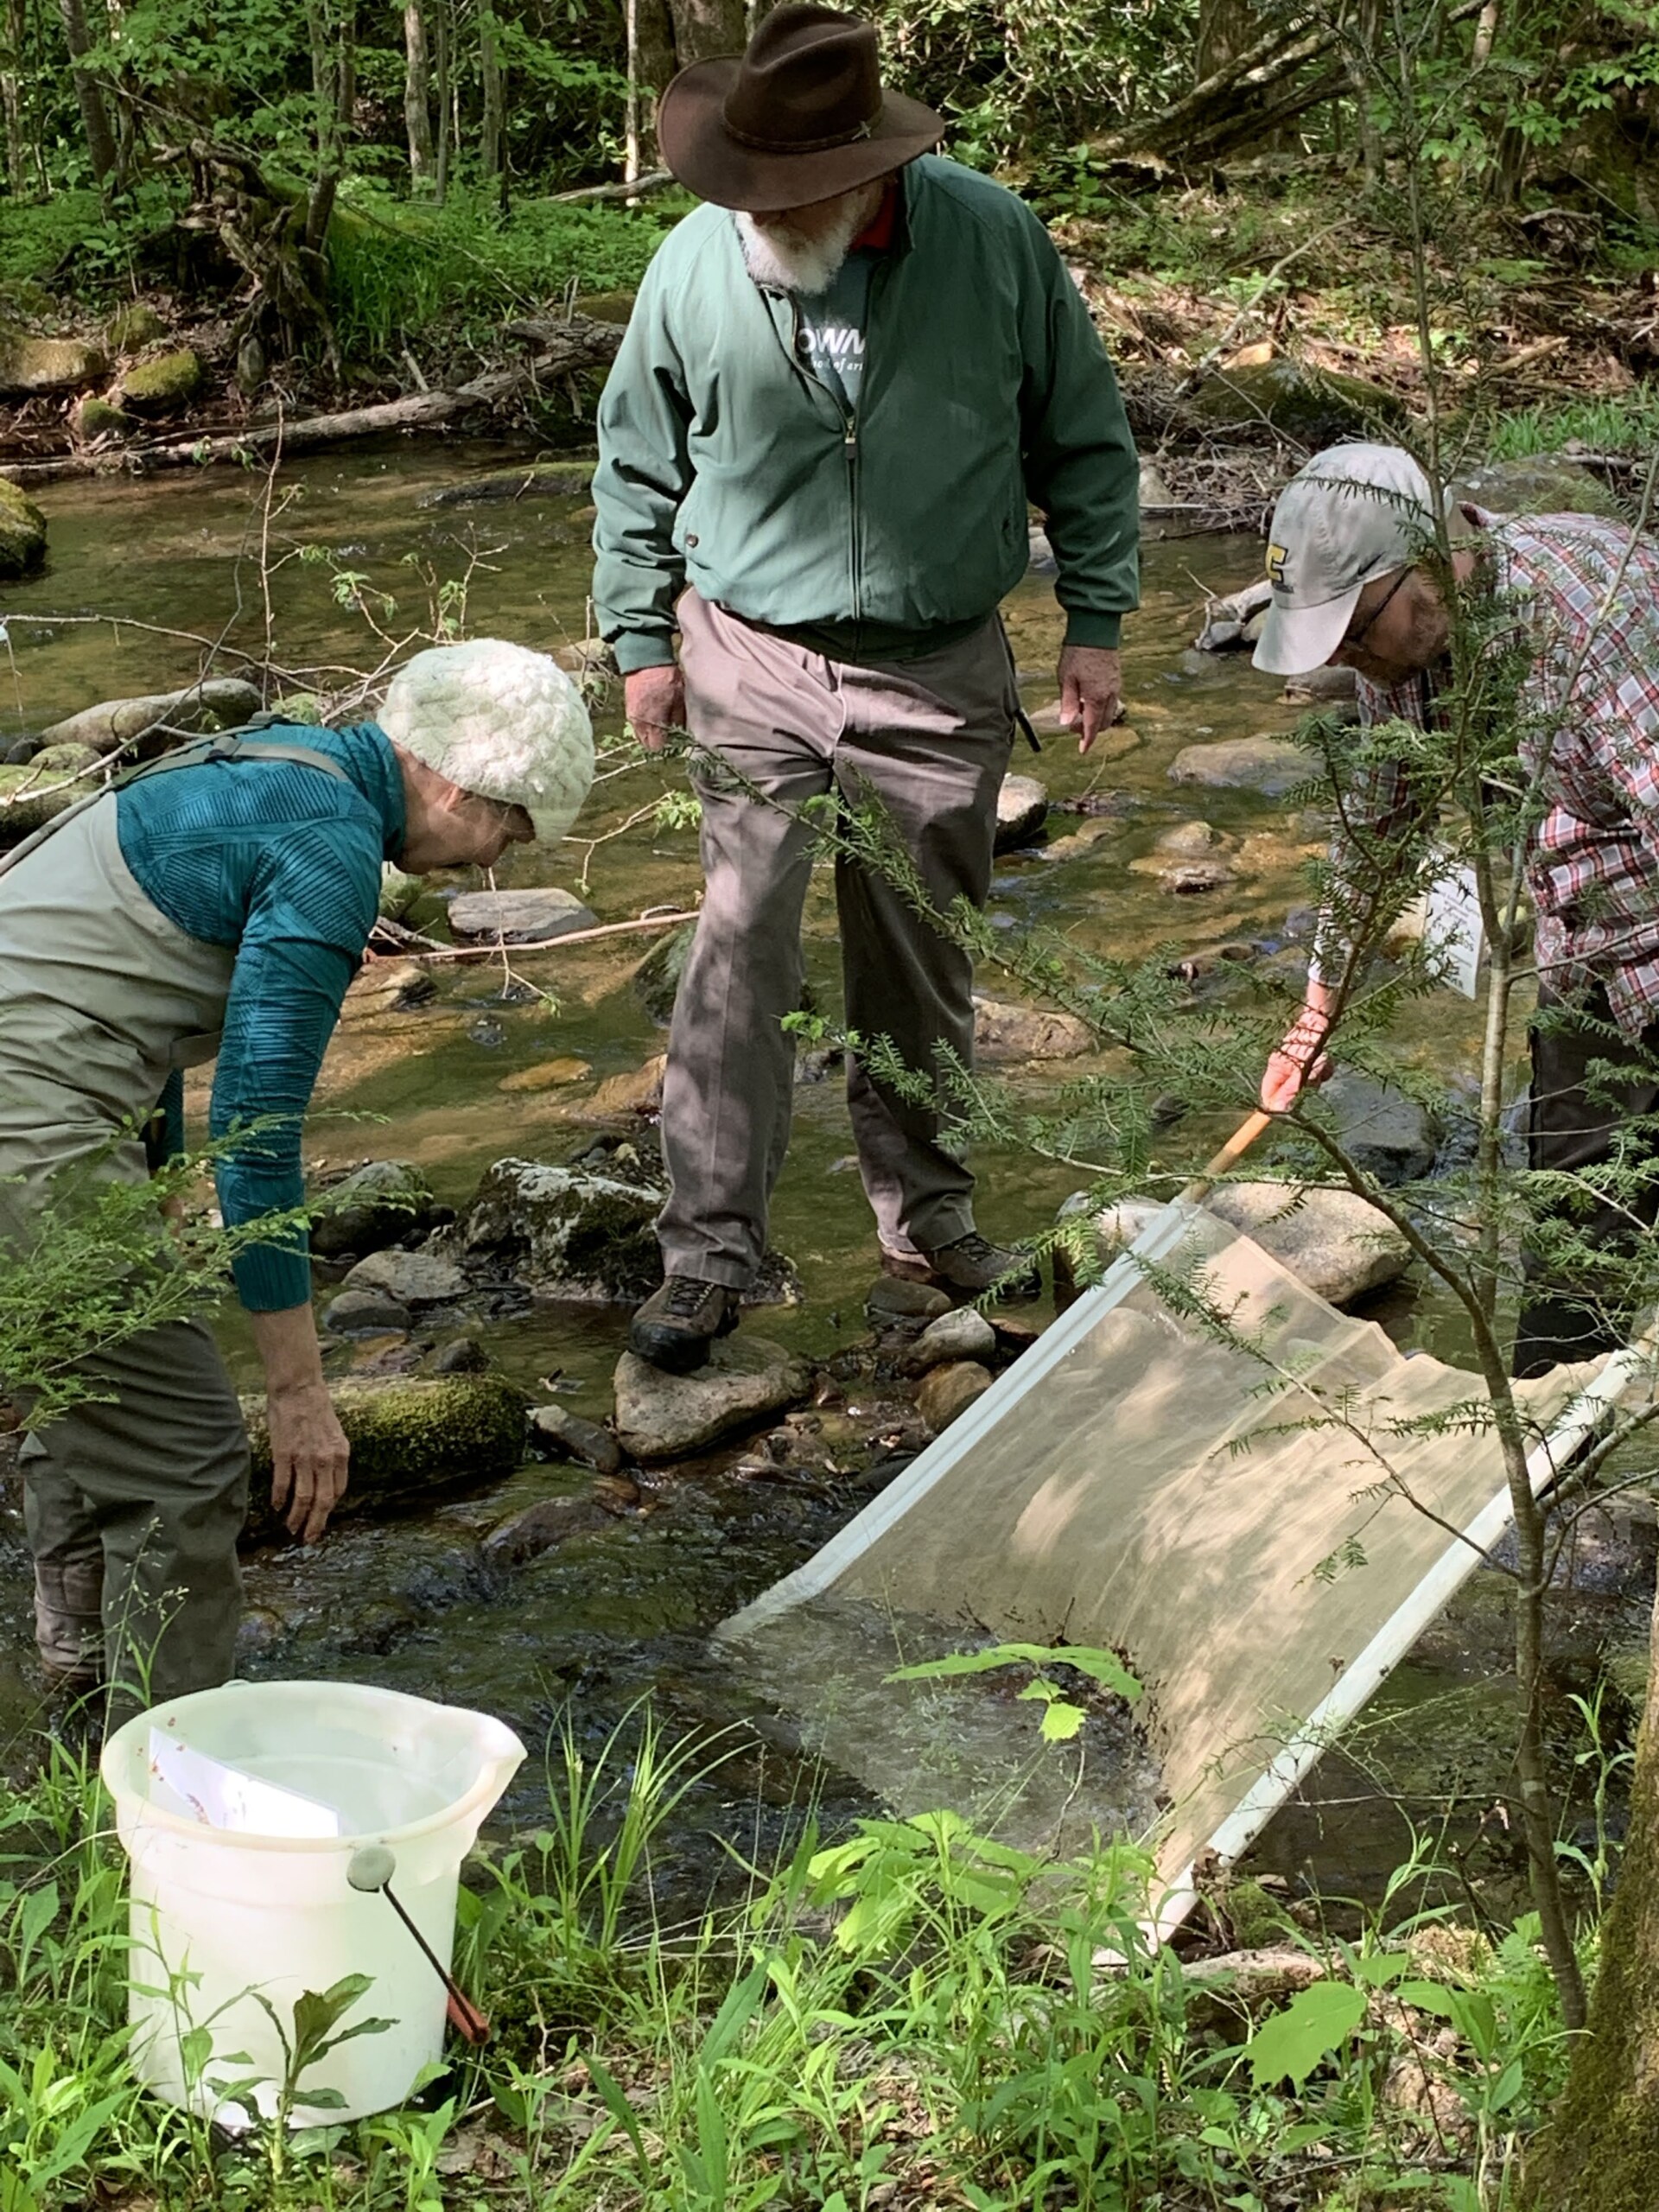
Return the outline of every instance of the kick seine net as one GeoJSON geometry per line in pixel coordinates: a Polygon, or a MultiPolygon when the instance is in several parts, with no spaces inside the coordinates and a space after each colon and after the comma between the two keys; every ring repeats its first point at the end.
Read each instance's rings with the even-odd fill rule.
{"type": "MultiPolygon", "coordinates": [[[[1192,1906],[1194,1869],[1236,1859],[1503,1531],[1510,1514],[1497,1440],[1481,1418],[1478,1376],[1395,1348],[1379,1326],[1335,1310],[1188,1193],[1158,1217],[1113,1268],[835,1540],[721,1628],[721,1638],[756,1694],[797,1717],[804,1745],[860,1779],[899,1815],[949,1808],[1027,1850],[1076,1849],[1096,1830],[1138,1834],[1155,1845],[1166,1930],[1192,1906]],[[1066,1752],[1039,1741],[1041,1705],[1014,1700],[1006,1674],[892,1684],[897,1667],[984,1646],[987,1640],[1114,1649],[1143,1683],[1135,1728],[1093,1719],[1066,1752]]],[[[1632,1376],[1635,1353],[1517,1385],[1531,1428],[1534,1488],[1546,1487],[1632,1376]]]]}

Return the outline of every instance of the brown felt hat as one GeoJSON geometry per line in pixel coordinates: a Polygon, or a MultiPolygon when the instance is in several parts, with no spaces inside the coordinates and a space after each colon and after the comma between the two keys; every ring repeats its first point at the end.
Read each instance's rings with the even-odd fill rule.
{"type": "Polygon", "coordinates": [[[751,213],[767,213],[804,206],[866,185],[933,147],[944,133],[943,119],[924,105],[881,87],[874,28],[865,20],[807,0],[791,0],[763,18],[743,55],[711,58],[689,66],[671,82],[658,104],[658,137],[664,161],[677,178],[705,201],[751,213]]]}

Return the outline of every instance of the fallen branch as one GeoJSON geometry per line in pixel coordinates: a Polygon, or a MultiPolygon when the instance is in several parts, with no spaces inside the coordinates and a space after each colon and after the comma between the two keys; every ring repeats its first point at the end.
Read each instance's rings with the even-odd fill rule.
{"type": "Polygon", "coordinates": [[[520,205],[558,205],[634,199],[671,185],[677,181],[668,168],[657,168],[632,181],[617,181],[573,189],[520,205]]]}
{"type": "Polygon", "coordinates": [[[382,919],[376,930],[394,938],[391,957],[436,963],[500,958],[504,951],[514,955],[543,950],[580,945],[624,935],[671,930],[699,918],[696,909],[675,912],[542,938],[509,943],[499,937],[473,947],[440,946],[424,934],[382,919]]]}
{"type": "Polygon", "coordinates": [[[123,473],[134,474],[227,462],[243,464],[251,457],[280,448],[284,455],[368,437],[442,427],[474,409],[497,406],[531,384],[539,371],[560,375],[582,367],[606,365],[613,358],[622,335],[620,327],[582,317],[565,324],[550,321],[511,326],[512,334],[531,336],[540,350],[532,368],[489,372],[451,390],[429,390],[358,409],[270,423],[232,433],[127,446],[116,450],[0,467],[0,474],[22,486],[123,473]]]}

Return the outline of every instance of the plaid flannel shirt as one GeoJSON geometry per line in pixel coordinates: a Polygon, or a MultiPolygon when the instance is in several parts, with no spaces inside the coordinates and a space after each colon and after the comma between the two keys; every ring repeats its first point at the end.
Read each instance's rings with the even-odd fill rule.
{"type": "MultiPolygon", "coordinates": [[[[1578,513],[1510,519],[1465,508],[1482,530],[1492,591],[1510,598],[1536,649],[1520,694],[1522,766],[1539,784],[1545,811],[1530,836],[1525,872],[1536,916],[1535,954],[1540,977],[1559,994],[1604,984],[1615,1020],[1633,1038],[1659,1017],[1659,541],[1615,523],[1578,513]]],[[[1381,833],[1413,810],[1413,797],[1403,763],[1382,762],[1349,799],[1354,819],[1381,833]]],[[[1421,675],[1392,690],[1358,680],[1360,717],[1367,726],[1398,720],[1427,728],[1433,711],[1433,684],[1421,675]]],[[[1332,964],[1321,953],[1314,972],[1332,964]]]]}

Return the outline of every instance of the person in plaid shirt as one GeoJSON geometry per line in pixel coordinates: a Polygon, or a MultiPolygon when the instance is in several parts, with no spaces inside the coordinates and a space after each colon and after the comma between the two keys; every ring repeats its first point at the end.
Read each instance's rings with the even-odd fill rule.
{"type": "MultiPolygon", "coordinates": [[[[1534,910],[1541,1020],[1532,1027],[1529,1154],[1535,1170],[1575,1171],[1611,1159],[1624,1124],[1659,1110],[1659,540],[1582,513],[1513,518],[1462,505],[1451,565],[1453,582],[1513,604],[1530,659],[1517,696],[1520,761],[1541,807],[1524,857],[1534,910]]],[[[1326,664],[1354,668],[1362,722],[1431,725],[1437,682],[1447,670],[1452,623],[1442,586],[1417,557],[1433,534],[1433,493],[1421,468],[1399,448],[1357,443],[1320,454],[1294,478],[1274,509],[1268,563],[1274,596],[1254,660],[1270,673],[1298,674],[1326,664]]],[[[1605,1314],[1529,1268],[1532,1279],[1517,1327],[1514,1371],[1529,1376],[1618,1341],[1605,1314]]],[[[1323,1080],[1334,1002],[1323,929],[1301,1009],[1263,1077],[1262,1105],[1282,1112],[1306,1083],[1323,1080]]],[[[1355,821],[1382,835],[1416,810],[1406,764],[1384,759],[1351,799],[1355,821]]],[[[1580,1236],[1611,1244],[1631,1234],[1631,1206],[1606,1204],[1573,1217],[1580,1236]]],[[[1640,1211],[1648,1229],[1659,1209],[1658,1185],[1640,1211]]]]}

